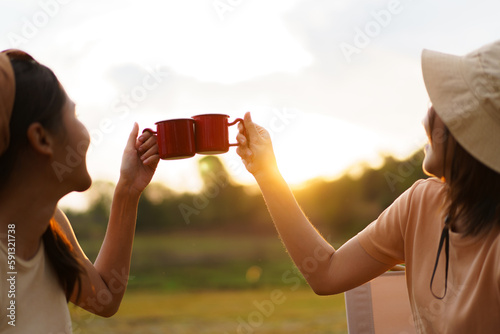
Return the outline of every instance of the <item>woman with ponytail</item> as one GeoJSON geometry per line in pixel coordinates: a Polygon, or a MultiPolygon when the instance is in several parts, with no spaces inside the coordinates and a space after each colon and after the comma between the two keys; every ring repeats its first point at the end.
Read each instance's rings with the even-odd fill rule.
{"type": "Polygon", "coordinates": [[[86,154],[90,141],[89,133],[75,115],[75,105],[68,96],[52,71],[24,52],[17,50],[8,50],[0,53],[0,315],[0,333],[72,333],[72,328],[67,303],[71,302],[97,315],[109,317],[118,310],[127,285],[139,197],[151,180],[159,160],[157,152],[156,138],[147,132],[138,137],[138,125],[134,124],[123,154],[119,180],[115,189],[107,231],[95,264],[90,262],[80,247],[67,218],[57,207],[59,200],[70,192],[87,190],[92,183],[86,167],[86,154]]]}

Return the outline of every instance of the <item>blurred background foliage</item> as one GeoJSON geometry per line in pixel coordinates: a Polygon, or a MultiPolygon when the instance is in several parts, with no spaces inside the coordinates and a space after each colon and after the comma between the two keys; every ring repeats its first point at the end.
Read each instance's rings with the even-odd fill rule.
{"type": "MultiPolygon", "coordinates": [[[[237,233],[274,233],[274,229],[262,197],[256,186],[243,186],[234,183],[218,158],[214,156],[208,156],[200,160],[199,168],[204,184],[202,191],[198,194],[178,193],[161,183],[153,183],[148,186],[140,200],[137,221],[137,234],[166,233],[176,231],[187,231],[194,232],[222,230],[237,233]]],[[[381,167],[376,169],[366,166],[356,166],[356,175],[346,173],[334,180],[312,180],[292,190],[300,205],[315,226],[324,234],[335,236],[335,239],[344,239],[352,236],[372,221],[402,193],[418,179],[426,177],[421,168],[424,152],[418,151],[406,160],[401,161],[387,155],[381,167]]],[[[95,181],[89,194],[89,209],[83,212],[76,211],[69,209],[65,210],[79,238],[90,239],[102,239],[107,223],[115,184],[104,181],[95,181]]]]}

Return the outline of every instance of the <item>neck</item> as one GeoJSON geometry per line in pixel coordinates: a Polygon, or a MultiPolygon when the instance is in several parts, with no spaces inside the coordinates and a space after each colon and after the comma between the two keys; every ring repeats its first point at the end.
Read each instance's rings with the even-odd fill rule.
{"type": "Polygon", "coordinates": [[[38,251],[43,233],[45,232],[53,216],[60,197],[53,193],[53,188],[43,182],[34,183],[33,180],[27,179],[18,180],[8,183],[11,185],[4,188],[0,193],[0,242],[7,244],[7,232],[8,228],[13,226],[15,230],[15,251],[17,257],[27,260],[33,257],[38,251]]]}

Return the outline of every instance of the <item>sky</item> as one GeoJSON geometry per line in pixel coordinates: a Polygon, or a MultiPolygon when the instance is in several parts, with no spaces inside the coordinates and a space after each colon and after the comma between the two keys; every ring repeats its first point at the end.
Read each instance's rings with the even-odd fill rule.
{"type": "MultiPolygon", "coordinates": [[[[430,104],[421,75],[420,56],[423,48],[454,54],[464,54],[500,38],[500,2],[481,0],[320,0],[182,0],[0,0],[0,49],[17,48],[27,51],[54,71],[77,107],[78,116],[90,132],[92,140],[87,158],[89,171],[94,180],[118,181],[122,150],[135,121],[142,128],[154,128],[157,121],[206,113],[228,114],[231,121],[250,111],[255,122],[265,127],[271,133],[279,167],[286,180],[293,185],[318,177],[333,178],[360,162],[379,163],[383,153],[403,158],[424,146],[425,136],[421,122],[430,104]]],[[[160,161],[154,180],[178,191],[198,191],[201,186],[197,156],[191,159],[160,161]]],[[[219,156],[234,179],[241,184],[255,184],[254,180],[244,168],[233,147],[229,152],[219,156]]],[[[77,207],[83,202],[81,194],[71,194],[62,200],[62,205],[77,207]]],[[[231,142],[235,141],[236,129],[230,128],[231,142]]]]}

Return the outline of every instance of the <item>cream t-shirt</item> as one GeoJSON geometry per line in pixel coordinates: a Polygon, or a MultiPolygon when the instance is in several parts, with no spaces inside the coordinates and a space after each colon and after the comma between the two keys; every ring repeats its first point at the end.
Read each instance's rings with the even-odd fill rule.
{"type": "Polygon", "coordinates": [[[45,253],[42,241],[38,251],[34,257],[27,261],[21,259],[16,256],[14,272],[8,265],[8,248],[13,245],[5,245],[0,242],[0,314],[1,318],[0,325],[0,334],[24,334],[28,333],[39,334],[63,334],[72,333],[72,326],[68,306],[65,295],[54,270],[45,253]],[[15,311],[11,305],[11,301],[15,301],[15,311]]]}
{"type": "MultiPolygon", "coordinates": [[[[438,249],[441,233],[444,226],[444,210],[445,186],[440,180],[433,178],[418,181],[402,195],[373,222],[357,235],[362,246],[373,258],[390,265],[406,262],[406,277],[410,301],[416,327],[419,333],[448,333],[452,334],[491,333],[500,333],[500,230],[497,226],[486,235],[471,237],[466,237],[450,231],[448,286],[447,294],[443,300],[436,299],[431,293],[430,283],[438,249]]],[[[434,294],[443,296],[445,277],[445,253],[443,248],[433,285],[434,294]]]]}

